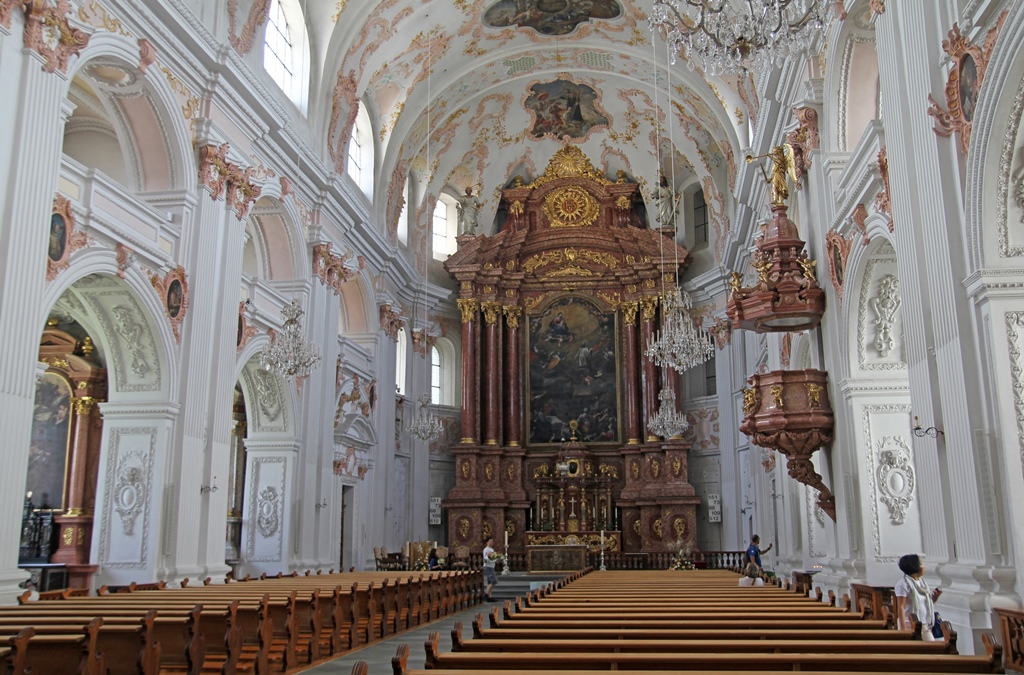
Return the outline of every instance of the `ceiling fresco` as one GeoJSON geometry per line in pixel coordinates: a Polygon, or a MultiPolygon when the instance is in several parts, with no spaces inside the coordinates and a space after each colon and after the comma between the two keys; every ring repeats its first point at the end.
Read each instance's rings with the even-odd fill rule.
{"type": "Polygon", "coordinates": [[[425,236],[438,192],[460,193],[471,186],[480,193],[482,231],[491,233],[500,191],[516,174],[531,180],[565,141],[576,144],[612,179],[620,169],[639,183],[646,198],[662,171],[681,188],[691,184],[705,185],[713,225],[725,236],[740,139],[748,136],[746,125],[756,119],[758,100],[751,82],[707,78],[680,59],[673,66],[664,41],[652,36],[646,21],[650,0],[346,0],[334,17],[307,17],[312,32],[320,31],[323,60],[321,92],[328,98],[323,121],[328,159],[343,172],[347,144],[360,102],[370,114],[376,145],[377,187],[373,204],[389,237],[395,242],[407,179],[413,178],[409,209],[418,223],[410,232],[412,250],[426,251],[425,236]]]}
{"type": "Polygon", "coordinates": [[[566,79],[557,79],[550,82],[532,84],[525,102],[525,108],[534,114],[534,123],[529,132],[530,138],[539,139],[549,137],[555,139],[578,138],[586,138],[594,127],[606,127],[610,124],[608,116],[598,105],[600,94],[592,87],[586,84],[578,84],[566,79]]]}
{"type": "Polygon", "coordinates": [[[527,27],[543,35],[560,36],[572,33],[579,24],[596,19],[615,19],[623,15],[622,6],[615,0],[500,0],[488,8],[483,15],[483,24],[495,28],[502,28],[512,26],[527,27]]]}

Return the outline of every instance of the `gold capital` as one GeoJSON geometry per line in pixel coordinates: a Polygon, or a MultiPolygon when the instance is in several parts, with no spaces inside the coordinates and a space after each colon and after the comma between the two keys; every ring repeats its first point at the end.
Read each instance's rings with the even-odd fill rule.
{"type": "Polygon", "coordinates": [[[658,296],[645,296],[640,301],[644,321],[653,321],[655,317],[658,303],[658,296]]]}
{"type": "Polygon", "coordinates": [[[501,305],[496,302],[489,301],[481,304],[481,308],[483,312],[486,324],[489,325],[495,325],[497,322],[501,314],[501,305]]]}
{"type": "Polygon", "coordinates": [[[518,329],[521,315],[522,315],[522,306],[507,305],[503,307],[504,313],[508,327],[512,329],[518,329]]]}
{"type": "Polygon", "coordinates": [[[635,301],[630,302],[625,302],[621,304],[623,315],[625,325],[630,326],[635,325],[637,313],[639,307],[639,303],[635,301]]]}
{"type": "Polygon", "coordinates": [[[479,305],[477,298],[461,298],[457,300],[457,304],[461,312],[463,323],[469,323],[473,321],[479,305]]]}
{"type": "Polygon", "coordinates": [[[95,402],[95,398],[88,396],[84,396],[82,397],[73,399],[75,407],[76,414],[83,416],[89,415],[95,402]]]}

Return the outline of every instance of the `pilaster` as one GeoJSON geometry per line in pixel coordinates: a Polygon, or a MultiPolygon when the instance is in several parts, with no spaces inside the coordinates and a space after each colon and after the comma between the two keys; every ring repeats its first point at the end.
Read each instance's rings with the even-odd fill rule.
{"type": "MultiPolygon", "coordinates": [[[[0,102],[0,113],[18,133],[9,133],[0,143],[0,177],[6,178],[0,197],[0,334],[11,337],[5,342],[5,356],[0,362],[0,427],[4,434],[4,471],[0,480],[0,504],[5,517],[0,520],[0,538],[5,541],[18,541],[20,532],[20,518],[28,460],[39,340],[47,310],[43,303],[49,217],[52,207],[61,152],[65,109],[61,104],[67,87],[67,77],[61,72],[45,73],[42,59],[34,52],[21,48],[20,12],[15,14],[13,33],[0,39],[0,79],[11,85],[0,102]]],[[[20,591],[16,585],[27,576],[17,569],[18,546],[5,547],[0,558],[0,602],[12,601],[20,591]]]]}

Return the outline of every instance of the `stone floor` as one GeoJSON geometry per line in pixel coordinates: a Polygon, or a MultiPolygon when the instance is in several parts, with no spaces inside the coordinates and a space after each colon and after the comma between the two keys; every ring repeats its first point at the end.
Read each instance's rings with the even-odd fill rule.
{"type": "Polygon", "coordinates": [[[368,663],[370,675],[392,675],[391,659],[395,656],[398,645],[405,643],[410,646],[409,668],[423,669],[425,664],[424,642],[432,631],[438,631],[440,635],[439,651],[444,652],[451,651],[451,631],[455,621],[463,621],[462,635],[465,640],[472,638],[472,622],[477,613],[487,615],[492,607],[502,607],[505,600],[512,600],[564,576],[559,574],[545,575],[534,575],[514,572],[508,575],[500,575],[498,584],[494,589],[495,603],[482,603],[462,612],[442,618],[391,637],[346,653],[334,660],[311,668],[302,672],[314,675],[349,675],[353,664],[360,660],[368,663]]]}
{"type": "Polygon", "coordinates": [[[456,621],[463,621],[463,638],[472,638],[472,621],[477,613],[486,613],[494,604],[484,603],[456,614],[447,616],[435,621],[346,653],[334,660],[311,668],[303,672],[312,675],[349,675],[353,665],[358,661],[368,662],[370,675],[391,675],[392,671],[391,659],[395,656],[398,646],[404,643],[410,646],[409,668],[423,668],[425,664],[425,653],[423,645],[431,631],[440,631],[440,651],[445,652],[451,651],[451,630],[456,621]]]}

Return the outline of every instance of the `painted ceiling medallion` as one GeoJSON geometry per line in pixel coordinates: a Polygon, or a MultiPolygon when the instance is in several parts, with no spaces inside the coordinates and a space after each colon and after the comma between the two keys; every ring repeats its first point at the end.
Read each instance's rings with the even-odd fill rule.
{"type": "Polygon", "coordinates": [[[543,35],[558,36],[570,34],[581,24],[597,19],[615,19],[623,16],[623,8],[617,0],[500,0],[488,7],[483,16],[483,23],[490,28],[504,28],[512,26],[530,28],[543,35]]]}
{"type": "Polygon", "coordinates": [[[525,108],[534,115],[534,124],[528,135],[534,139],[553,137],[558,139],[569,138],[586,138],[594,127],[609,127],[609,116],[599,107],[600,93],[591,86],[584,84],[578,84],[566,79],[557,79],[551,82],[534,84],[530,86],[528,95],[524,103],[525,108]]]}

